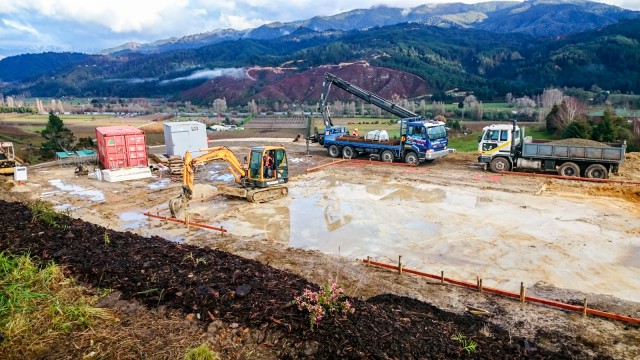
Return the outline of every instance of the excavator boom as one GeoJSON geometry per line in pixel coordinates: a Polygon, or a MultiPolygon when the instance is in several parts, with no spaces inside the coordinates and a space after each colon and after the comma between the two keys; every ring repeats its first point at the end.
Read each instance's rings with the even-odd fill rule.
{"type": "Polygon", "coordinates": [[[234,153],[229,148],[222,146],[218,147],[208,148],[200,150],[206,153],[193,159],[189,151],[187,151],[184,158],[183,171],[183,188],[190,201],[193,192],[195,173],[197,166],[207,162],[220,159],[225,161],[230,165],[228,169],[234,177],[236,183],[240,184],[242,178],[246,177],[246,172],[234,153]]]}

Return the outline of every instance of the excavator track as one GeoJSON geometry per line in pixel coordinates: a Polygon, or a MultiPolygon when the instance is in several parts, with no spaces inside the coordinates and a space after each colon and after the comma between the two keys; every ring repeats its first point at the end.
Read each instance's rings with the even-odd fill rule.
{"type": "Polygon", "coordinates": [[[258,203],[267,202],[283,198],[288,195],[288,188],[284,186],[276,186],[278,187],[273,187],[256,189],[248,191],[246,198],[249,202],[258,203]]]}

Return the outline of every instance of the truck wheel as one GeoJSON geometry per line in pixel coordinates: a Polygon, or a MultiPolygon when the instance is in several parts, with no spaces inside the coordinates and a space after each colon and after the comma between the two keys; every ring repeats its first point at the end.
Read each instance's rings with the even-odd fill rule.
{"type": "Polygon", "coordinates": [[[419,161],[419,157],[418,156],[415,152],[411,151],[406,154],[404,158],[405,163],[416,165],[418,165],[419,161]]]}
{"type": "Polygon", "coordinates": [[[344,158],[350,159],[354,157],[354,149],[350,146],[345,146],[342,151],[342,154],[344,158]]]}
{"type": "Polygon", "coordinates": [[[561,176],[574,177],[579,177],[580,175],[580,169],[578,165],[572,162],[566,162],[559,166],[558,172],[561,176]]]}
{"type": "Polygon", "coordinates": [[[605,166],[604,166],[600,164],[593,164],[586,168],[585,175],[588,178],[603,179],[607,179],[609,176],[608,172],[605,166]]]}
{"type": "Polygon", "coordinates": [[[395,157],[392,151],[388,150],[383,150],[380,156],[381,161],[386,162],[393,162],[395,157]]]}
{"type": "Polygon", "coordinates": [[[490,164],[490,168],[492,172],[497,172],[510,171],[511,167],[509,162],[507,158],[501,157],[497,157],[492,160],[490,164]]]}
{"type": "Polygon", "coordinates": [[[328,149],[328,152],[329,156],[333,158],[337,158],[339,156],[340,152],[340,150],[337,145],[330,145],[328,149]]]}

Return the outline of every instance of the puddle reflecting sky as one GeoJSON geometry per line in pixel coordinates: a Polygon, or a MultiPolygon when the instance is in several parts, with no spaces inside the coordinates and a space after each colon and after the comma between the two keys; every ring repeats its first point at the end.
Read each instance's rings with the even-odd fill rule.
{"type": "MultiPolygon", "coordinates": [[[[71,195],[78,196],[89,200],[98,202],[105,201],[105,196],[103,192],[98,190],[92,189],[88,189],[77,185],[69,184],[64,183],[61,179],[54,179],[48,181],[51,185],[55,187],[61,191],[67,192],[71,195]]],[[[55,194],[55,192],[43,192],[42,195],[45,196],[50,196],[55,194]]]]}

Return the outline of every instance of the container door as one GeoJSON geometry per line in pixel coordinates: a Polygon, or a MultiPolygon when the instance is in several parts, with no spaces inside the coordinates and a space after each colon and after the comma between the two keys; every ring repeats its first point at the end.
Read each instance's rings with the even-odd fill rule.
{"type": "Polygon", "coordinates": [[[115,169],[119,168],[126,167],[126,146],[124,136],[120,135],[115,135],[111,136],[105,136],[104,141],[105,148],[106,152],[106,156],[105,163],[103,163],[103,167],[110,169],[115,169]]]}
{"type": "Polygon", "coordinates": [[[184,128],[178,129],[181,131],[174,131],[172,134],[173,151],[173,155],[178,155],[184,157],[187,150],[191,151],[191,155],[195,157],[202,154],[196,151],[200,149],[192,149],[190,145],[190,138],[189,133],[186,128],[182,127],[184,128]]]}
{"type": "Polygon", "coordinates": [[[128,167],[142,166],[146,167],[148,164],[147,159],[145,137],[143,134],[129,134],[124,136],[125,137],[127,154],[126,161],[128,167]]]}

